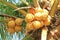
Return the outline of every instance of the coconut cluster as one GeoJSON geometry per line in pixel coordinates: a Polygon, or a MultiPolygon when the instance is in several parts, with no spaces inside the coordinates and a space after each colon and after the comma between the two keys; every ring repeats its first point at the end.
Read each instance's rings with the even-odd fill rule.
{"type": "Polygon", "coordinates": [[[27,24],[26,27],[26,33],[31,31],[32,30],[36,30],[44,26],[45,25],[46,26],[50,25],[51,21],[51,18],[49,14],[47,13],[49,13],[46,9],[42,9],[38,8],[38,10],[37,8],[35,12],[36,13],[32,12],[34,10],[30,10],[32,11],[26,15],[25,20],[27,24]]]}
{"type": "Polygon", "coordinates": [[[21,27],[23,20],[24,19],[18,18],[14,19],[16,20],[12,20],[8,21],[7,26],[7,31],[11,34],[15,34],[13,33],[18,32],[22,30],[22,25],[21,27]]]}

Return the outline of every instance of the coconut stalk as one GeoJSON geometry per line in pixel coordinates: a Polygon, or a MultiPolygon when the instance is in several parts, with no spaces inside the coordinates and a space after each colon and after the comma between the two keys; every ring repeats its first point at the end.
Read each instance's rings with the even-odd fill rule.
{"type": "Polygon", "coordinates": [[[33,0],[35,9],[36,7],[40,7],[38,1],[40,0],[33,0]]]}
{"type": "Polygon", "coordinates": [[[11,16],[4,14],[0,14],[1,17],[7,17],[15,19],[18,17],[11,16]]]}
{"type": "Polygon", "coordinates": [[[50,13],[49,13],[51,17],[54,17],[56,11],[58,7],[59,0],[55,0],[51,8],[50,13]]]}
{"type": "Polygon", "coordinates": [[[48,30],[47,27],[45,27],[42,29],[41,40],[47,40],[47,34],[48,30]]]}
{"type": "Polygon", "coordinates": [[[28,9],[33,7],[21,7],[14,10],[15,11],[23,9],[28,9]]]}
{"type": "Polygon", "coordinates": [[[56,9],[60,10],[60,3],[59,1],[58,8],[56,9]]]}
{"type": "Polygon", "coordinates": [[[52,7],[55,1],[56,0],[51,0],[50,5],[52,7]]]}

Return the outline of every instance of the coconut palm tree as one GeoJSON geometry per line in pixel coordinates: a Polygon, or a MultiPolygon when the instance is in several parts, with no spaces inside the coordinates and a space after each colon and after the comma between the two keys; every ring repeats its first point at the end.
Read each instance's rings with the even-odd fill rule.
{"type": "MultiPolygon", "coordinates": [[[[42,9],[47,9],[49,13],[49,15],[52,17],[52,21],[51,24],[47,28],[48,29],[48,32],[46,32],[48,34],[46,36],[47,37],[47,40],[50,40],[52,38],[52,40],[55,39],[55,40],[59,38],[57,38],[58,36],[56,36],[55,37],[51,34],[51,32],[54,32],[55,30],[58,29],[58,28],[55,27],[59,27],[59,25],[56,26],[55,24],[59,24],[59,23],[56,23],[60,21],[55,21],[55,20],[53,20],[55,18],[56,20],[59,20],[60,16],[58,16],[57,17],[55,15],[57,15],[57,13],[55,14],[56,10],[57,10],[58,2],[59,2],[59,0],[51,0],[51,1],[50,0],[46,1],[46,0],[0,0],[0,40],[43,40],[43,39],[41,39],[41,35],[43,34],[42,31],[44,29],[44,27],[40,28],[36,30],[33,30],[28,33],[29,35],[26,35],[26,25],[27,23],[25,22],[25,17],[28,13],[29,12],[29,9],[33,8],[32,9],[38,8],[37,7],[41,7],[42,9]],[[21,25],[18,26],[22,26],[22,30],[20,30],[17,32],[15,31],[15,26],[17,25],[15,24],[15,26],[14,26],[14,32],[13,29],[10,30],[8,29],[9,27],[8,27],[8,23],[10,20],[14,20],[15,23],[15,21],[17,18],[21,18],[23,21],[21,25]],[[10,32],[13,32],[13,34],[10,33],[10,32]],[[47,8],[49,7],[50,9],[47,8]],[[56,19],[58,17],[58,19],[56,19]],[[55,22],[55,24],[53,22],[55,22]],[[53,25],[51,26],[51,25],[53,25]],[[50,31],[52,31],[50,32],[50,31]],[[49,2],[49,3],[48,3],[49,2]],[[42,33],[42,34],[41,33],[42,33]],[[49,37],[50,36],[50,37],[49,37]]],[[[60,35],[59,32],[55,34],[58,35],[59,34],[60,35]]],[[[10,24],[14,24],[14,23],[11,23],[9,24],[12,27],[10,24]]],[[[18,30],[18,28],[16,30],[18,30]]],[[[33,10],[32,10],[33,13],[33,10]]],[[[60,11],[58,12],[59,13],[60,11]]],[[[18,22],[18,21],[17,21],[18,22]]],[[[59,37],[60,37],[60,36],[59,37]]]]}

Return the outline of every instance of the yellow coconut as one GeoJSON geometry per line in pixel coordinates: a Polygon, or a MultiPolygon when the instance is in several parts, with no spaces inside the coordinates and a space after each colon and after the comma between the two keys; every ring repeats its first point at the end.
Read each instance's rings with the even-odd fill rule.
{"type": "Polygon", "coordinates": [[[22,30],[22,27],[20,26],[15,26],[15,32],[18,32],[22,30]]]}
{"type": "Polygon", "coordinates": [[[48,13],[42,13],[42,20],[46,20],[48,16],[48,13]]]}
{"type": "Polygon", "coordinates": [[[34,30],[34,28],[31,22],[26,24],[26,29],[32,31],[30,30],[34,30]]]}
{"type": "Polygon", "coordinates": [[[37,21],[33,21],[33,23],[32,23],[35,29],[38,29],[42,27],[43,26],[43,22],[37,21]]]}
{"type": "Polygon", "coordinates": [[[48,16],[48,11],[45,9],[43,9],[42,16],[42,20],[46,20],[48,16]]]}
{"type": "Polygon", "coordinates": [[[36,12],[41,12],[42,14],[43,10],[39,7],[37,7],[36,10],[36,12]]]}
{"type": "Polygon", "coordinates": [[[15,22],[16,21],[12,20],[8,22],[8,27],[15,27],[15,22]]]}
{"type": "Polygon", "coordinates": [[[34,28],[31,22],[29,23],[27,23],[26,26],[26,35],[28,35],[30,31],[33,31],[34,29],[34,28]]]}
{"type": "Polygon", "coordinates": [[[23,19],[19,18],[18,17],[15,21],[16,25],[22,25],[23,19]]]}
{"type": "Polygon", "coordinates": [[[42,13],[39,12],[35,14],[34,17],[36,20],[42,20],[42,13]]]}
{"type": "Polygon", "coordinates": [[[47,26],[50,25],[51,21],[51,17],[49,15],[48,17],[45,21],[45,25],[47,26]]]}
{"type": "Polygon", "coordinates": [[[26,22],[30,22],[34,20],[34,15],[29,13],[29,14],[26,15],[25,20],[26,22]]]}
{"type": "Polygon", "coordinates": [[[8,28],[7,30],[10,34],[14,34],[15,33],[15,29],[13,28],[8,28]]]}

